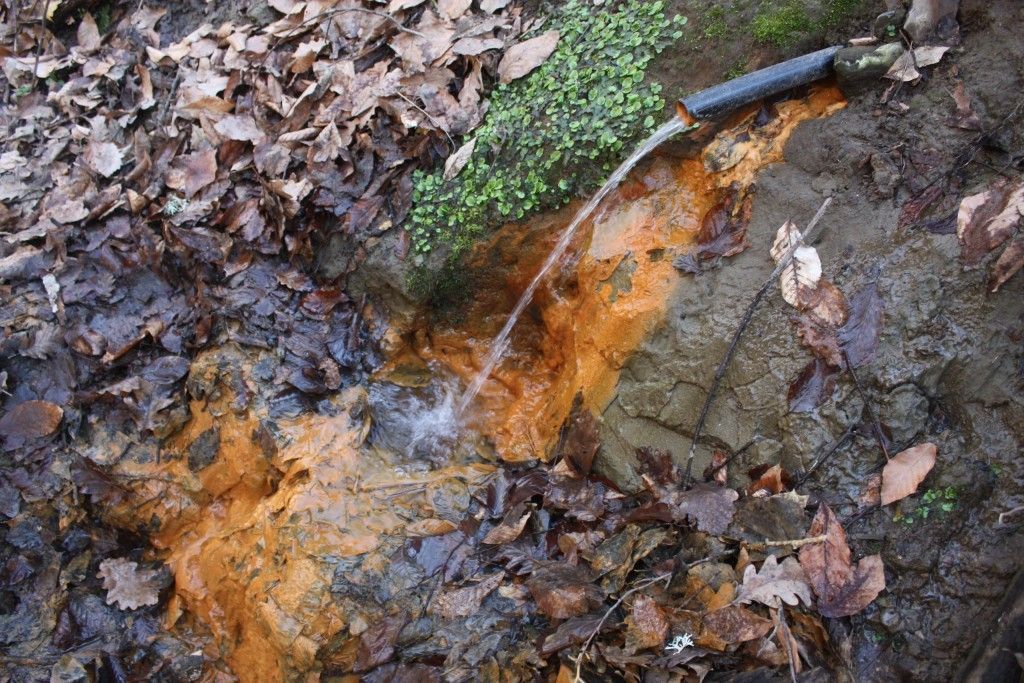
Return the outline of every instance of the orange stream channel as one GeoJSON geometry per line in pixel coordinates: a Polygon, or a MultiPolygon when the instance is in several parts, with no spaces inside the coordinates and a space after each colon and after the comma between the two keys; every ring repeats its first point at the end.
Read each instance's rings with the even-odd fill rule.
{"type": "MultiPolygon", "coordinates": [[[[365,389],[352,388],[334,397],[335,415],[307,414],[274,422],[277,439],[267,439],[265,406],[234,410],[230,399],[242,382],[254,396],[259,388],[250,371],[254,354],[227,347],[197,357],[190,378],[210,367],[212,394],[192,404],[189,424],[163,444],[160,458],[123,458],[112,470],[130,489],[123,502],[107,506],[109,520],[127,528],[148,527],[159,557],[172,569],[176,585],[166,619],[183,633],[213,633],[199,639],[209,660],[225,662],[242,681],[314,680],[322,666],[351,671],[359,634],[380,616],[373,605],[341,604],[330,591],[338,558],[360,557],[360,572],[386,571],[396,538],[445,532],[444,512],[432,506],[437,487],[473,487],[495,470],[492,465],[452,462],[437,470],[411,469],[404,455],[372,450],[364,444],[369,426],[365,389]],[[213,426],[220,430],[215,456],[207,467],[189,468],[188,451],[213,426]]],[[[591,229],[583,229],[573,249],[576,263],[547,282],[516,329],[509,352],[479,396],[474,426],[493,443],[496,453],[507,462],[548,457],[577,392],[597,414],[611,401],[622,364],[661,321],[672,292],[683,281],[671,260],[691,248],[703,216],[729,185],[750,186],[758,169],[781,160],[784,145],[797,124],[844,106],[837,90],[824,87],[803,100],[779,103],[777,117],[763,127],[751,128],[752,111],[736,116],[708,146],[730,168],[709,172],[703,160],[656,159],[627,180],[598,211],[591,229]]],[[[439,363],[468,383],[485,358],[489,342],[559,236],[575,206],[521,224],[506,226],[476,254],[473,264],[487,279],[460,325],[419,330],[389,364],[392,369],[414,363],[439,363]]]]}
{"type": "MultiPolygon", "coordinates": [[[[577,392],[582,394],[584,405],[599,415],[611,401],[622,364],[662,320],[672,291],[682,281],[671,260],[692,247],[703,217],[731,184],[748,189],[760,168],[780,161],[788,137],[800,122],[832,113],[843,106],[841,94],[833,87],[818,88],[807,98],[778,104],[778,117],[762,127],[751,127],[754,111],[737,114],[705,151],[716,156],[718,167],[732,165],[722,172],[709,171],[703,158],[678,160],[662,157],[630,176],[595,213],[592,230],[581,230],[573,248],[578,260],[545,283],[514,332],[511,347],[478,398],[473,426],[493,440],[496,451],[506,462],[548,457],[577,392]]],[[[507,226],[478,251],[471,266],[487,280],[459,325],[422,331],[412,344],[418,357],[447,366],[467,384],[482,365],[490,342],[578,207],[577,203],[527,224],[507,226]]]]}

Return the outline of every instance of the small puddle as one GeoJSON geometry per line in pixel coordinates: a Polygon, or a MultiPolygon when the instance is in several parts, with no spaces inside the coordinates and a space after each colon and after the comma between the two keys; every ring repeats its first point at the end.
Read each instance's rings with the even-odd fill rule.
{"type": "Polygon", "coordinates": [[[453,422],[452,407],[457,392],[481,366],[490,342],[576,209],[572,206],[521,225],[508,225],[478,251],[472,265],[488,278],[460,325],[419,330],[383,369],[369,388],[349,388],[296,416],[274,415],[273,383],[254,369],[273,361],[272,354],[227,346],[202,354],[193,364],[188,385],[201,384],[186,427],[165,442],[161,451],[125,455],[112,470],[130,491],[105,513],[124,528],[145,527],[176,580],[167,615],[168,625],[197,636],[209,661],[224,662],[244,680],[284,680],[313,669],[352,671],[359,635],[389,611],[417,612],[434,586],[388,574],[394,558],[429,537],[447,533],[463,522],[471,490],[496,469],[482,460],[520,461],[548,457],[577,392],[591,410],[600,413],[613,397],[621,366],[661,321],[674,289],[683,282],[671,261],[692,247],[703,216],[730,186],[748,187],[758,169],[781,160],[783,146],[798,122],[829,114],[842,105],[838,90],[825,88],[802,100],[779,103],[777,118],[751,129],[752,111],[740,116],[713,143],[730,167],[714,173],[702,161],[657,158],[629,178],[602,206],[589,229],[581,230],[563,268],[548,280],[515,330],[509,352],[479,396],[470,426],[488,442],[487,447],[455,433],[441,434],[442,444],[423,443],[435,424],[453,422]]]}

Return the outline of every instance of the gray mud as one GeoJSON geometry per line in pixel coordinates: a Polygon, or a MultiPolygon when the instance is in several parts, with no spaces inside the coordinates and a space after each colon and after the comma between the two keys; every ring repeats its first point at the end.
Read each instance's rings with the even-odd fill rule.
{"type": "MultiPolygon", "coordinates": [[[[917,86],[904,86],[892,99],[908,109],[879,105],[885,82],[852,97],[845,111],[801,125],[789,142],[783,162],[761,171],[748,236],[752,248],[708,273],[682,276],[664,325],[624,367],[616,398],[604,414],[605,445],[598,459],[604,473],[627,488],[637,487],[633,448],[651,444],[672,450],[682,463],[703,400],[743,312],[773,267],[767,252],[776,230],[788,218],[804,226],[827,195],[834,196],[818,245],[825,273],[848,297],[875,281],[885,303],[885,321],[877,358],[857,371],[868,398],[896,448],[929,439],[938,445],[940,459],[918,495],[882,509],[865,509],[859,500],[868,478],[886,463],[871,434],[859,435],[816,470],[799,491],[829,504],[847,523],[855,554],[882,552],[889,587],[865,613],[835,627],[833,636],[850,643],[848,665],[855,680],[951,680],[970,649],[997,619],[1000,600],[1024,565],[1024,531],[1018,518],[999,523],[999,514],[1024,504],[1022,341],[1024,278],[1019,276],[994,295],[986,294],[987,264],[968,270],[960,264],[957,237],[919,227],[897,228],[901,206],[934,176],[950,178],[948,207],[994,180],[995,170],[1019,163],[1024,131],[1020,116],[999,127],[1020,102],[1024,70],[1024,13],[1018,3],[965,2],[961,10],[962,43],[917,86]],[[999,129],[981,145],[977,133],[949,126],[957,69],[986,130],[999,129]]],[[[754,441],[729,469],[730,486],[746,486],[748,468],[779,462],[790,472],[803,472],[864,415],[865,406],[848,374],[839,377],[833,398],[812,413],[789,413],[785,392],[812,356],[800,344],[787,307],[776,290],[762,304],[745,334],[708,419],[694,471],[701,472],[715,447],[731,453],[754,441]]]]}

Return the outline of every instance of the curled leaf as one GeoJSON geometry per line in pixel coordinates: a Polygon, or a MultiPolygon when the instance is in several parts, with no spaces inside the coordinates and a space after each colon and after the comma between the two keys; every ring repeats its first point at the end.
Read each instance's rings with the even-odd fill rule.
{"type": "Polygon", "coordinates": [[[549,31],[539,36],[512,46],[505,54],[498,66],[498,72],[501,83],[508,83],[528,74],[543,63],[552,54],[556,47],[559,39],[559,31],[549,31]]]}
{"type": "Polygon", "coordinates": [[[886,505],[898,501],[916,492],[918,486],[926,477],[935,465],[937,454],[937,446],[932,443],[923,443],[907,449],[892,457],[883,470],[880,503],[886,505]]]}

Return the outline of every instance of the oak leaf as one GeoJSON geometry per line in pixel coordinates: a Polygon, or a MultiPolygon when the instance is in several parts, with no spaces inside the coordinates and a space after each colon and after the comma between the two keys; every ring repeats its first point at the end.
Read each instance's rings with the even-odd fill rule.
{"type": "Polygon", "coordinates": [[[138,563],[122,558],[106,559],[100,563],[97,576],[103,580],[103,588],[107,590],[106,604],[116,603],[121,610],[134,609],[142,606],[158,604],[159,598],[158,571],[138,569],[138,563]]]}
{"type": "Polygon", "coordinates": [[[935,465],[937,454],[937,446],[932,443],[923,443],[904,450],[891,458],[883,470],[880,503],[885,505],[898,501],[916,492],[918,486],[926,477],[935,465]]]}
{"type": "Polygon", "coordinates": [[[885,587],[884,567],[880,556],[874,555],[862,558],[855,567],[851,562],[851,553],[846,541],[846,535],[841,524],[827,505],[822,503],[808,531],[808,537],[826,536],[823,541],[804,545],[799,551],[799,561],[818,600],[818,610],[824,616],[832,618],[854,615],[866,608],[885,587]]]}
{"type": "Polygon", "coordinates": [[[737,592],[736,601],[740,603],[758,602],[772,608],[781,607],[781,602],[795,607],[801,600],[809,607],[812,603],[811,588],[807,581],[806,573],[794,557],[787,557],[780,565],[775,555],[768,555],[763,564],[759,574],[752,563],[744,569],[743,581],[737,592]]]}

